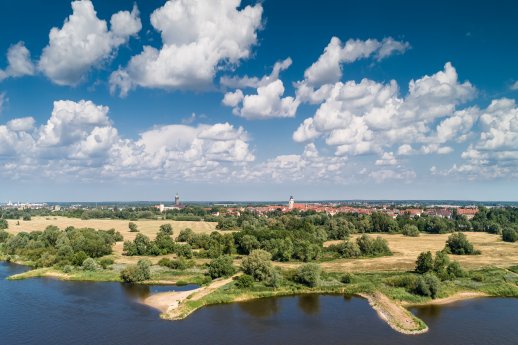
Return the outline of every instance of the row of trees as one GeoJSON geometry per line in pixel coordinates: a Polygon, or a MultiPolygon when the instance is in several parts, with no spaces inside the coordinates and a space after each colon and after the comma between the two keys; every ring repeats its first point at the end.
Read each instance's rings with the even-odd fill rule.
{"type": "Polygon", "coordinates": [[[0,243],[2,243],[2,249],[5,254],[18,256],[24,260],[31,262],[37,267],[49,267],[54,265],[58,265],[62,267],[69,265],[81,266],[87,258],[99,258],[112,253],[112,245],[118,241],[122,241],[122,235],[114,230],[103,231],[86,228],[79,229],[72,227],[68,227],[63,231],[55,226],[48,226],[44,231],[22,232],[15,235],[10,235],[3,231],[0,232],[0,243]]]}

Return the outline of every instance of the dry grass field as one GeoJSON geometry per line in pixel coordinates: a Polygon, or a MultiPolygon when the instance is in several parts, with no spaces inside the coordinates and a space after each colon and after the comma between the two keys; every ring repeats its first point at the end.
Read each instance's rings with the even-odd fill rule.
{"type": "MultiPolygon", "coordinates": [[[[413,270],[415,267],[415,262],[419,254],[424,251],[431,251],[434,253],[444,248],[447,239],[450,234],[422,234],[418,237],[408,237],[398,234],[379,234],[382,238],[386,239],[390,248],[394,254],[393,256],[376,258],[362,259],[342,259],[321,263],[322,268],[331,272],[345,272],[394,271],[413,270]]],[[[481,255],[472,255],[466,256],[450,255],[450,258],[459,262],[463,267],[471,269],[491,266],[502,267],[507,267],[513,265],[518,264],[518,242],[514,243],[509,243],[501,241],[501,236],[485,233],[480,233],[466,232],[469,241],[474,244],[475,248],[481,251],[481,255]]],[[[294,266],[297,264],[287,263],[280,266],[294,266]]],[[[339,242],[341,241],[329,241],[326,245],[339,242]]],[[[369,234],[372,236],[378,236],[375,234],[369,234]]],[[[355,239],[356,235],[351,238],[355,239]]]]}

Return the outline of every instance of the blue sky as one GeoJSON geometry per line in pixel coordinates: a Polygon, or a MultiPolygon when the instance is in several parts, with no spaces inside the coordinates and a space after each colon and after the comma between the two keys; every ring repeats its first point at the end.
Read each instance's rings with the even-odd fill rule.
{"type": "Polygon", "coordinates": [[[515,18],[518,7],[511,1],[472,2],[348,1],[220,1],[55,1],[30,0],[0,2],[0,183],[0,201],[162,200],[171,198],[177,190],[187,200],[283,200],[292,194],[298,199],[444,199],[515,200],[518,187],[518,64],[518,30],[515,18]]]}

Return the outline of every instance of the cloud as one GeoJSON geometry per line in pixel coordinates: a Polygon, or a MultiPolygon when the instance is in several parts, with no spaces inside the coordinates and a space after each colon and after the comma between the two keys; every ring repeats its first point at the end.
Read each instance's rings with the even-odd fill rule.
{"type": "Polygon", "coordinates": [[[250,163],[256,159],[250,149],[248,133],[241,127],[235,127],[229,123],[205,124],[194,126],[175,124],[158,126],[141,133],[136,140],[122,138],[109,117],[109,108],[86,100],[78,101],[63,100],[54,102],[53,111],[48,121],[40,126],[36,126],[33,117],[12,119],[4,125],[0,125],[0,163],[10,167],[5,173],[17,168],[17,176],[23,172],[29,175],[50,176],[54,178],[58,175],[68,178],[91,178],[96,179],[121,177],[134,178],[141,178],[215,181],[228,176],[230,166],[250,163]]]}
{"type": "MultiPolygon", "coordinates": [[[[449,63],[445,63],[444,70],[431,75],[410,81],[408,95],[401,97],[397,83],[393,80],[387,83],[381,83],[367,79],[359,81],[338,82],[321,86],[327,90],[322,93],[322,100],[313,117],[306,119],[293,134],[293,139],[297,142],[311,141],[318,137],[323,137],[328,145],[336,147],[336,155],[356,155],[370,153],[383,154],[386,149],[397,145],[394,150],[399,146],[398,154],[405,155],[415,152],[410,145],[415,143],[422,144],[421,153],[433,153],[446,154],[453,151],[450,147],[439,145],[453,140],[464,141],[479,116],[476,109],[469,108],[461,111],[456,111],[457,106],[466,102],[475,96],[477,90],[468,82],[459,82],[455,68],[449,63]]],[[[379,159],[379,163],[386,162],[379,159]]]]}
{"type": "Polygon", "coordinates": [[[49,44],[44,48],[37,67],[51,80],[58,85],[67,85],[74,86],[79,84],[90,70],[111,59],[119,46],[127,42],[130,36],[136,35],[142,28],[138,9],[135,5],[132,11],[122,11],[114,14],[111,18],[109,31],[106,21],[98,18],[92,2],[85,0],[71,2],[73,12],[65,21],[62,28],[52,28],[49,34],[49,44]]]}
{"type": "Polygon", "coordinates": [[[264,119],[290,117],[294,117],[300,102],[292,96],[283,97],[285,90],[283,82],[279,79],[279,73],[289,67],[292,62],[291,58],[275,63],[271,74],[264,76],[260,79],[256,77],[251,78],[247,76],[243,78],[222,79],[222,83],[228,86],[235,85],[256,88],[256,94],[245,94],[240,88],[233,92],[227,92],[223,98],[222,103],[233,108],[232,114],[249,119],[264,119]]]}
{"type": "Polygon", "coordinates": [[[0,93],[0,114],[2,114],[4,104],[6,103],[7,99],[6,94],[4,93],[0,93]]]}
{"type": "Polygon", "coordinates": [[[518,81],[514,82],[510,87],[510,89],[514,91],[517,90],[518,90],[518,81]]]}
{"type": "Polygon", "coordinates": [[[119,90],[121,96],[125,96],[131,90],[137,87],[155,88],[171,90],[176,89],[200,89],[209,87],[217,71],[236,64],[250,56],[252,47],[257,42],[257,31],[261,28],[262,6],[258,4],[240,9],[240,0],[224,0],[216,2],[209,0],[170,0],[151,14],[151,25],[161,34],[163,46],[159,49],[146,45],[141,53],[131,58],[127,66],[113,73],[110,78],[111,92],[119,90]]]}
{"type": "Polygon", "coordinates": [[[7,57],[8,65],[5,70],[0,70],[0,81],[10,77],[14,78],[29,75],[34,75],[35,71],[35,68],[32,62],[29,50],[25,47],[24,42],[18,42],[17,44],[10,46],[7,53],[7,57]]]}
{"type": "Polygon", "coordinates": [[[379,160],[376,160],[375,165],[381,166],[394,165],[398,164],[398,162],[396,158],[394,156],[393,152],[384,152],[382,156],[379,160]]]}
{"type": "Polygon", "coordinates": [[[381,42],[375,39],[361,40],[356,40],[350,39],[344,45],[338,37],[332,37],[330,42],[316,62],[311,65],[304,73],[305,78],[304,83],[312,87],[318,87],[325,84],[334,83],[340,80],[342,76],[342,69],[341,65],[344,63],[351,63],[361,59],[367,58],[374,54],[378,61],[391,55],[397,52],[403,53],[411,46],[406,42],[397,41],[390,37],[383,39],[381,42]]]}

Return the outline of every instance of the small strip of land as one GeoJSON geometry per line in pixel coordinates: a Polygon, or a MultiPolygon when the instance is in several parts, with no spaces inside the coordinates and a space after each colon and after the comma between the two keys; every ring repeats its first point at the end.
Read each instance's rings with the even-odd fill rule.
{"type": "Polygon", "coordinates": [[[428,327],[421,321],[399,303],[389,298],[385,295],[379,292],[374,292],[372,293],[361,293],[360,295],[368,300],[369,303],[378,314],[381,319],[388,323],[389,326],[400,333],[409,334],[420,334],[428,331],[428,327]]]}

